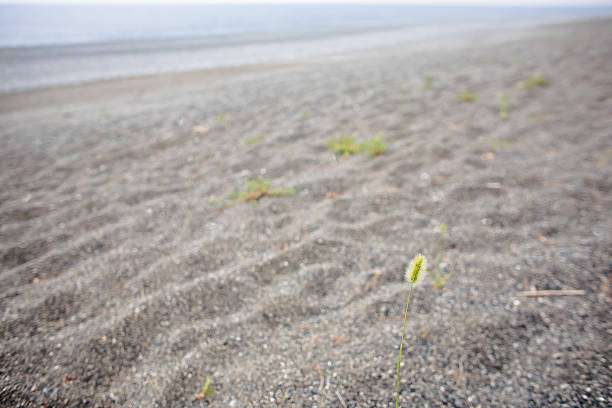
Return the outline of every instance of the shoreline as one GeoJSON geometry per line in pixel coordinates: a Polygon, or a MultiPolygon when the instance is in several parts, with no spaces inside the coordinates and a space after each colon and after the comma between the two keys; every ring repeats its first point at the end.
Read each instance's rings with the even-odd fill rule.
{"type": "Polygon", "coordinates": [[[200,87],[253,74],[272,73],[276,71],[295,68],[306,64],[302,63],[267,63],[230,67],[224,67],[173,73],[155,74],[117,78],[101,79],[83,83],[65,84],[41,88],[22,90],[4,93],[0,93],[0,114],[23,110],[42,108],[55,105],[70,105],[84,102],[91,103],[111,101],[127,97],[138,99],[147,96],[169,92],[192,91],[195,84],[200,87]]]}
{"type": "Polygon", "coordinates": [[[500,24],[477,22],[473,23],[433,25],[427,24],[401,28],[370,29],[324,33],[302,36],[281,38],[278,33],[252,41],[240,36],[229,37],[224,41],[205,38],[191,38],[164,40],[16,48],[0,48],[0,72],[4,72],[0,86],[0,95],[47,88],[82,84],[113,79],[121,80],[147,76],[154,76],[268,64],[291,64],[305,60],[354,54],[405,46],[425,46],[454,41],[469,41],[491,36],[502,36],[549,25],[578,23],[603,19],[607,17],[532,19],[505,22],[500,24]]]}
{"type": "MultiPolygon", "coordinates": [[[[293,60],[236,65],[168,72],[93,79],[82,82],[71,82],[31,88],[0,91],[0,114],[27,108],[38,108],[57,104],[61,105],[77,103],[82,100],[94,102],[126,97],[135,97],[139,99],[143,96],[182,90],[189,91],[193,85],[200,86],[253,74],[261,74],[311,65],[370,55],[383,54],[398,50],[414,52],[420,50],[461,47],[470,42],[472,37],[465,36],[457,38],[431,38],[429,42],[396,44],[377,49],[360,50],[338,55],[320,55],[293,60]]],[[[560,21],[552,23],[519,25],[525,30],[521,31],[517,26],[503,30],[487,38],[486,42],[503,42],[529,35],[538,30],[568,25],[595,23],[602,20],[612,21],[612,19],[603,17],[574,21],[560,21]]],[[[473,30],[475,25],[469,25],[473,30]]]]}

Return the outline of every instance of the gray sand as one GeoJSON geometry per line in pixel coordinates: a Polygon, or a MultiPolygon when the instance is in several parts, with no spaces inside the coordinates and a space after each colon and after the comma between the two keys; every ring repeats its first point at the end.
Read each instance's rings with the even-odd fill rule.
{"type": "Polygon", "coordinates": [[[482,45],[450,43],[428,48],[406,47],[338,59],[321,59],[288,66],[259,66],[218,73],[174,74],[175,86],[165,77],[147,77],[0,96],[0,311],[0,403],[5,407],[102,407],[294,406],[345,407],[394,406],[395,368],[408,285],[402,281],[405,267],[417,251],[434,258],[440,223],[448,224],[444,259],[454,273],[442,291],[432,287],[430,278],[414,290],[404,347],[401,406],[507,407],[610,406],[612,398],[610,335],[612,211],[612,25],[610,20],[543,27],[482,45]],[[240,205],[224,208],[208,203],[259,174],[271,179],[273,187],[295,187],[295,196],[263,197],[257,206],[240,205]],[[323,145],[330,138],[353,133],[361,140],[383,134],[389,148],[381,157],[335,157],[323,145]],[[524,298],[518,292],[532,290],[581,289],[585,295],[524,298]],[[547,77],[549,86],[528,90],[516,85],[535,73],[547,77]],[[498,91],[510,101],[507,120],[499,117],[498,91]],[[215,395],[194,401],[209,375],[215,395]],[[472,104],[457,101],[454,94],[469,91],[479,96],[472,104]],[[243,146],[241,139],[265,136],[260,144],[243,146]],[[431,90],[422,85],[426,75],[434,76],[431,90]]]}

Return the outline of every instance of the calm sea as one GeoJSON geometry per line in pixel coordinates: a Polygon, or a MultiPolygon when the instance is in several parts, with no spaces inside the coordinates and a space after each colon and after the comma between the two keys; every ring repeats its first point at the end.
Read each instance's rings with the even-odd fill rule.
{"type": "Polygon", "coordinates": [[[37,5],[0,5],[0,92],[127,76],[296,59],[322,55],[332,55],[410,42],[418,43],[460,35],[469,26],[498,31],[503,26],[598,16],[612,15],[612,7],[530,8],[504,7],[442,7],[391,5],[382,6],[350,5],[199,5],[186,6],[164,5],[151,6],[37,5]]]}
{"type": "Polygon", "coordinates": [[[528,8],[506,7],[440,7],[394,5],[379,6],[365,5],[162,5],[153,6],[89,5],[0,5],[0,47],[23,47],[53,45],[80,44],[197,37],[217,37],[237,35],[288,34],[298,35],[319,32],[346,31],[411,26],[415,25],[483,21],[489,22],[522,19],[570,18],[607,14],[612,14],[612,7],[584,7],[554,8],[534,7],[528,8]]]}

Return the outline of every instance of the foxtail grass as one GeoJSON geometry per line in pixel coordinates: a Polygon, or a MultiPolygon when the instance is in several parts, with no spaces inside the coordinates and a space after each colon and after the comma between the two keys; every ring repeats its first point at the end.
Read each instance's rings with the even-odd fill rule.
{"type": "Polygon", "coordinates": [[[410,303],[411,295],[413,287],[421,281],[425,273],[427,265],[427,259],[421,254],[417,254],[412,260],[405,273],[405,279],[410,285],[407,303],[405,310],[402,334],[398,357],[397,368],[396,402],[395,407],[399,408],[400,373],[401,362],[407,315],[408,317],[408,308],[410,303]]]}

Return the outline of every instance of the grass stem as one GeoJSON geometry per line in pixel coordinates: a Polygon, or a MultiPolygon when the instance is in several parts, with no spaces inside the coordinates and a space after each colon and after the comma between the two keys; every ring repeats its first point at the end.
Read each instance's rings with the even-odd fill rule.
{"type": "Polygon", "coordinates": [[[408,310],[408,308],[410,301],[413,286],[411,283],[409,293],[405,311],[403,327],[401,340],[398,358],[397,369],[397,382],[396,399],[396,403],[395,407],[398,408],[399,406],[399,398],[400,376],[400,370],[402,353],[404,337],[408,310]]]}

